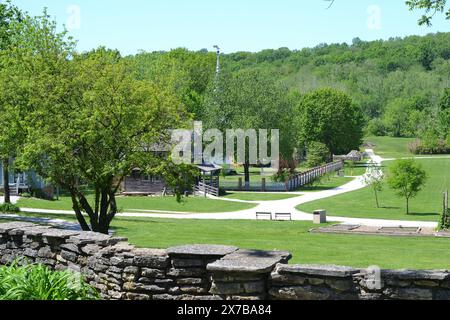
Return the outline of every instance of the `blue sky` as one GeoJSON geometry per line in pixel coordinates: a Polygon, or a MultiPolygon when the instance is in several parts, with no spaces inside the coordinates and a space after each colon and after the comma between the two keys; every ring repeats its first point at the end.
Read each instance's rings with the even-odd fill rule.
{"type": "Polygon", "coordinates": [[[39,14],[45,6],[50,14],[60,25],[67,24],[73,37],[79,41],[78,47],[80,51],[88,50],[102,45],[118,49],[124,54],[133,54],[141,50],[150,51],[184,47],[194,50],[207,49],[212,50],[213,45],[217,44],[227,53],[238,51],[258,51],[262,49],[285,47],[296,49],[315,46],[320,43],[349,42],[356,37],[366,40],[385,39],[396,36],[421,35],[436,31],[446,32],[450,31],[450,21],[446,21],[442,15],[435,18],[433,28],[419,27],[416,22],[421,13],[408,11],[404,0],[336,0],[332,8],[327,10],[328,3],[322,0],[132,0],[12,0],[16,5],[32,14],[39,14]]]}

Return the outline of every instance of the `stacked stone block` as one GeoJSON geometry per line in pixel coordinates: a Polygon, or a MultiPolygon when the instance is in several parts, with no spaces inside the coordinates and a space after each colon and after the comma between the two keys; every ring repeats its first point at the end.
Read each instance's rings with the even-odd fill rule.
{"type": "Polygon", "coordinates": [[[8,265],[15,261],[20,264],[31,263],[43,264],[55,270],[69,270],[84,277],[90,285],[97,289],[103,299],[114,300],[263,300],[267,299],[288,300],[382,300],[386,299],[417,300],[450,300],[450,273],[446,270],[398,270],[356,269],[350,267],[318,265],[287,265],[291,256],[288,252],[244,250],[229,246],[205,245],[192,245],[170,248],[166,250],[137,248],[131,245],[123,238],[89,232],[69,231],[27,223],[15,222],[0,224],[0,265],[8,265]]]}
{"type": "Polygon", "coordinates": [[[287,263],[291,257],[290,253],[286,252],[272,251],[239,250],[234,253],[227,255],[222,259],[208,265],[207,269],[211,274],[211,283],[212,281],[211,293],[218,295],[221,299],[232,300],[266,300],[268,297],[268,278],[275,265],[279,263],[287,263]]]}
{"type": "Polygon", "coordinates": [[[359,270],[347,267],[336,266],[304,265],[278,265],[270,277],[270,289],[269,293],[272,299],[285,300],[355,300],[359,298],[359,292],[357,282],[353,276],[361,272],[359,270]]]}

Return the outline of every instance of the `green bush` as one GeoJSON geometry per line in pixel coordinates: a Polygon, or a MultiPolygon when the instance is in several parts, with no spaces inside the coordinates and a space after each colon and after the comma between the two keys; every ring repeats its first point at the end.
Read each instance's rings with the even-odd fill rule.
{"type": "Polygon", "coordinates": [[[435,141],[424,141],[419,139],[415,141],[411,143],[410,143],[408,147],[410,152],[416,155],[428,155],[445,154],[449,154],[450,152],[450,147],[447,143],[446,141],[438,139],[435,141]]]}
{"type": "Polygon", "coordinates": [[[446,212],[444,211],[441,217],[440,222],[438,228],[438,230],[450,230],[450,207],[446,212]]]}
{"type": "Polygon", "coordinates": [[[367,131],[368,135],[379,136],[385,136],[386,134],[386,129],[384,124],[382,120],[378,118],[373,118],[375,119],[370,120],[366,128],[366,133],[367,131]]]}
{"type": "Polygon", "coordinates": [[[30,265],[20,266],[15,262],[12,266],[6,267],[0,267],[0,300],[95,300],[99,297],[97,292],[91,287],[77,274],[67,271],[51,271],[48,267],[41,265],[30,265]]]}
{"type": "Polygon", "coordinates": [[[311,168],[320,166],[326,164],[330,159],[330,151],[326,145],[322,143],[318,142],[312,142],[308,144],[307,166],[311,168]]]}
{"type": "Polygon", "coordinates": [[[5,203],[0,205],[0,213],[18,213],[20,212],[20,208],[13,204],[5,203]]]}
{"type": "Polygon", "coordinates": [[[24,198],[31,198],[31,194],[26,192],[24,194],[23,192],[20,196],[24,198]]]}

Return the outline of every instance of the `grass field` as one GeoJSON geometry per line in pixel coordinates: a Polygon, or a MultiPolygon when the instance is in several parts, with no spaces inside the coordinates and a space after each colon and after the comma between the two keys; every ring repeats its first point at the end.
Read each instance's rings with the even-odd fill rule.
{"type": "Polygon", "coordinates": [[[232,192],[228,192],[224,197],[224,198],[240,200],[249,201],[272,201],[289,199],[291,198],[298,197],[298,195],[287,194],[283,193],[246,193],[232,192]]]}
{"type": "Polygon", "coordinates": [[[323,178],[321,182],[313,186],[305,186],[298,189],[297,191],[304,192],[314,192],[328,190],[336,188],[348,183],[352,181],[353,179],[354,178],[344,177],[332,176],[329,178],[323,178]]]}
{"type": "MultiPolygon", "coordinates": [[[[195,197],[183,198],[182,202],[178,203],[175,197],[118,197],[117,201],[120,211],[135,210],[147,210],[170,211],[181,212],[204,213],[234,212],[254,208],[254,204],[241,203],[219,200],[212,200],[199,197],[195,197]]],[[[70,197],[60,197],[60,200],[49,201],[31,198],[23,198],[19,200],[18,205],[23,208],[32,208],[56,210],[72,210],[72,205],[70,197]]],[[[89,200],[92,202],[92,196],[89,200]]]]}
{"type": "MultiPolygon", "coordinates": [[[[346,235],[312,234],[308,232],[314,226],[308,222],[235,221],[181,220],[163,219],[119,218],[113,220],[113,228],[119,236],[129,237],[130,242],[140,247],[159,248],[167,248],[172,246],[190,244],[211,244],[234,245],[242,248],[268,250],[289,250],[293,255],[292,263],[308,264],[309,263],[347,265],[358,267],[367,267],[371,265],[377,265],[383,268],[399,269],[404,268],[427,269],[448,269],[450,258],[450,239],[434,238],[410,238],[346,235]]],[[[46,215],[47,217],[62,218],[56,215],[46,215]]],[[[61,217],[73,221],[73,217],[61,217]]]]}
{"type": "MultiPolygon", "coordinates": [[[[384,191],[380,194],[380,201],[383,208],[376,208],[374,195],[369,188],[364,189],[331,198],[318,201],[299,206],[298,209],[310,213],[318,209],[326,209],[331,216],[335,216],[400,220],[411,220],[438,221],[442,208],[442,193],[446,190],[450,190],[450,159],[418,159],[419,162],[427,172],[429,178],[426,185],[417,198],[411,200],[411,206],[412,214],[406,215],[405,200],[396,196],[392,190],[387,186],[384,187],[384,191]]],[[[388,169],[392,162],[384,162],[388,169]]]]}
{"type": "Polygon", "coordinates": [[[352,166],[348,163],[346,162],[344,170],[345,175],[348,176],[360,176],[365,174],[367,170],[367,162],[363,162],[365,161],[361,162],[357,162],[352,166]]]}
{"type": "Polygon", "coordinates": [[[384,158],[396,158],[409,157],[414,155],[409,152],[408,148],[408,144],[416,140],[415,138],[403,138],[381,137],[376,137],[372,136],[365,139],[365,143],[370,143],[376,145],[373,148],[376,154],[384,158]]]}

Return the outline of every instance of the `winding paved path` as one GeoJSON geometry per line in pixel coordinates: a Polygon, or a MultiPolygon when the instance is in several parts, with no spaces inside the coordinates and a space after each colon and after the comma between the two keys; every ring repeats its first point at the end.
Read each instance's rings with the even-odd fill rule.
{"type": "MultiPolygon", "coordinates": [[[[291,213],[294,221],[311,221],[313,215],[296,210],[296,207],[303,204],[340,195],[346,193],[362,189],[366,187],[363,176],[361,176],[348,183],[334,189],[317,192],[291,192],[288,194],[299,195],[289,199],[274,201],[248,201],[220,198],[220,200],[227,201],[249,203],[253,203],[257,205],[255,208],[237,212],[211,213],[195,213],[173,212],[150,210],[137,210],[119,214],[120,217],[170,218],[171,219],[197,219],[220,220],[255,220],[255,212],[291,213]]],[[[438,224],[434,222],[389,220],[339,217],[329,216],[328,221],[332,222],[379,227],[398,227],[396,226],[411,227],[436,228],[438,224]]],[[[23,211],[33,213],[52,214],[73,215],[73,211],[53,210],[47,210],[28,208],[22,208],[23,211]]],[[[373,150],[369,149],[365,152],[375,163],[381,165],[383,161],[395,160],[393,159],[385,159],[375,154],[373,150]]],[[[219,198],[209,197],[215,200],[219,198]]],[[[13,202],[18,201],[14,197],[13,202]]]]}

